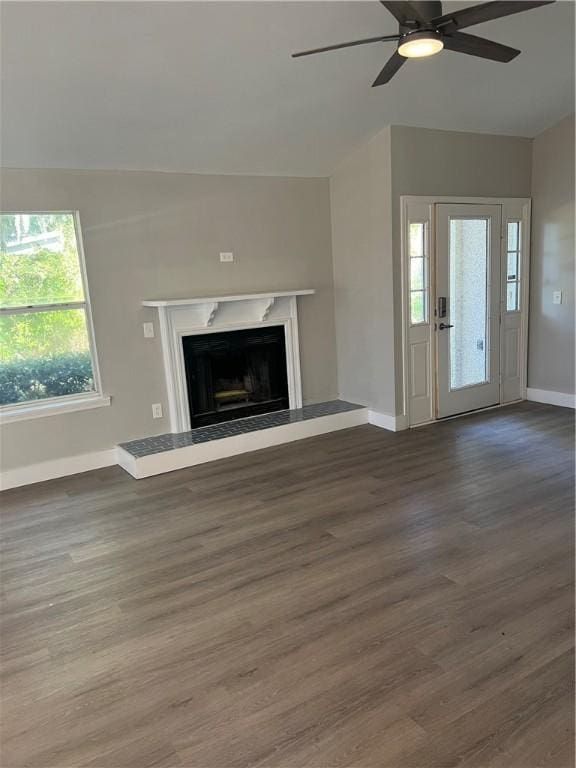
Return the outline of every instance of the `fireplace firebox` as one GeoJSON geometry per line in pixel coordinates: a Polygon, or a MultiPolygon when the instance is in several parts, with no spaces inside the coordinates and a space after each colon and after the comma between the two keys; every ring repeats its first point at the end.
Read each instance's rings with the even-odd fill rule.
{"type": "Polygon", "coordinates": [[[274,326],[258,329],[237,330],[197,335],[189,335],[182,338],[191,426],[192,428],[289,408],[289,404],[284,326],[274,326]]]}

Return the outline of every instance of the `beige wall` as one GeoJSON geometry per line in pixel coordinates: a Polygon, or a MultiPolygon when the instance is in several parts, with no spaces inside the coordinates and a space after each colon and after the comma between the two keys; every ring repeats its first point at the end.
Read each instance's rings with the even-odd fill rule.
{"type": "Polygon", "coordinates": [[[574,174],[575,152],[574,148],[575,118],[571,115],[534,139],[532,159],[532,236],[530,302],[528,387],[566,393],[575,393],[575,300],[574,291],[575,269],[574,174]],[[562,290],[563,300],[561,305],[554,305],[552,299],[554,290],[562,290]]]}
{"type": "Polygon", "coordinates": [[[531,139],[497,135],[446,131],[398,126],[391,126],[392,180],[395,207],[399,205],[399,195],[438,195],[502,197],[524,197],[530,195],[531,164],[531,139]]]}
{"type": "Polygon", "coordinates": [[[305,288],[317,288],[317,296],[299,298],[303,392],[305,403],[336,397],[337,389],[328,180],[128,172],[7,170],[2,173],[2,207],[6,210],[80,210],[97,343],[104,390],[113,397],[111,407],[9,424],[2,427],[2,464],[5,469],[113,447],[118,441],[169,431],[167,419],[151,420],[151,403],[162,402],[167,410],[159,337],[152,340],[143,339],[142,322],[156,319],[154,310],[140,307],[143,299],[305,288]],[[219,264],[219,251],[234,250],[235,264],[219,264]]]}
{"type": "MultiPolygon", "coordinates": [[[[532,139],[495,135],[445,131],[396,126],[391,129],[392,217],[394,265],[394,294],[398,307],[401,300],[400,196],[405,195],[472,197],[530,197],[532,139]]],[[[399,407],[402,402],[401,313],[395,313],[396,362],[396,401],[399,407]]]]}
{"type": "Polygon", "coordinates": [[[395,414],[394,353],[392,275],[390,172],[390,130],[386,129],[357,149],[340,165],[330,181],[337,342],[339,390],[341,397],[366,405],[382,413],[395,414]]]}

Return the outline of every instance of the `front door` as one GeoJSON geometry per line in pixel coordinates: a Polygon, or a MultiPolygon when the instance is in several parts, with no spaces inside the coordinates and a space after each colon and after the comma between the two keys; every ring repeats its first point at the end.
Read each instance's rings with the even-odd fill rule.
{"type": "Polygon", "coordinates": [[[500,400],[500,357],[499,350],[501,205],[437,204],[436,209],[436,305],[435,310],[437,378],[437,392],[436,413],[438,419],[498,404],[500,400]]]}

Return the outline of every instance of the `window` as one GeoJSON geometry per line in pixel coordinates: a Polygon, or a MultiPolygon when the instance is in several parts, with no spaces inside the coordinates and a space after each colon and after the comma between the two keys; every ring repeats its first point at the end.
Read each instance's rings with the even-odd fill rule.
{"type": "Polygon", "coordinates": [[[98,394],[99,384],[92,334],[91,319],[76,215],[70,212],[48,213],[0,213],[0,406],[10,406],[54,399],[76,399],[98,394]]]}
{"type": "Polygon", "coordinates": [[[509,221],[507,225],[507,229],[506,292],[506,311],[520,311],[520,265],[521,243],[521,221],[509,221]]]}
{"type": "Polygon", "coordinates": [[[412,325],[422,324],[428,321],[427,279],[426,248],[426,224],[422,222],[412,222],[409,226],[409,267],[410,289],[410,321],[412,325]]]}

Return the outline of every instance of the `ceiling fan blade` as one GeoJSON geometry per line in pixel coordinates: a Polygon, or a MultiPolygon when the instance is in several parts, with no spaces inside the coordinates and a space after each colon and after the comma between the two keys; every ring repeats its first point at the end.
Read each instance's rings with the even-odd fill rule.
{"type": "Polygon", "coordinates": [[[382,36],[358,40],[341,43],[303,51],[291,54],[293,58],[296,58],[344,48],[364,45],[378,42],[395,41],[399,39],[401,35],[391,35],[389,36],[382,36]]]}
{"type": "Polygon", "coordinates": [[[445,49],[500,62],[509,62],[521,53],[519,50],[476,36],[459,32],[454,32],[442,36],[445,49]]]}
{"type": "Polygon", "coordinates": [[[510,15],[526,11],[555,2],[555,0],[537,0],[533,1],[515,0],[504,1],[497,0],[462,9],[431,20],[433,25],[437,28],[454,29],[462,29],[470,26],[497,19],[510,15]]]}
{"type": "Polygon", "coordinates": [[[373,82],[372,87],[379,86],[389,82],[396,73],[407,60],[406,58],[402,56],[396,51],[390,58],[379,74],[375,81],[373,82]]]}
{"type": "Polygon", "coordinates": [[[410,2],[401,0],[391,1],[380,0],[381,4],[395,17],[400,24],[404,24],[408,21],[416,21],[424,24],[436,17],[442,14],[442,3],[438,1],[414,0],[410,2]]]}

